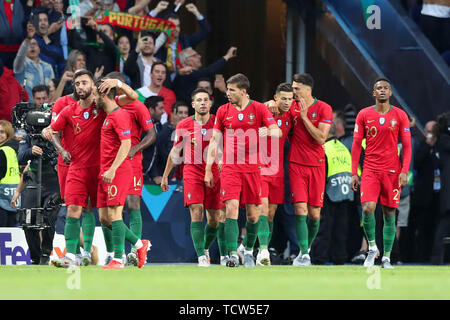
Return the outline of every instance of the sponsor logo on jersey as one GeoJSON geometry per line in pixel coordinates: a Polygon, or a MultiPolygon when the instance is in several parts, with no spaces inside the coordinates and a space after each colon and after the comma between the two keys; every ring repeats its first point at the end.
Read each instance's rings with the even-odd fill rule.
{"type": "Polygon", "coordinates": [[[371,123],[375,120],[367,120],[367,123],[371,123]]]}
{"type": "Polygon", "coordinates": [[[146,124],[152,123],[152,119],[148,119],[150,120],[146,120],[146,124]]]}
{"type": "Polygon", "coordinates": [[[245,114],[241,113],[239,114],[238,115],[238,120],[241,121],[244,119],[244,115],[245,114]]]}
{"type": "Polygon", "coordinates": [[[125,130],[127,131],[123,131],[122,134],[123,135],[127,135],[131,134],[131,131],[129,130],[125,130]]]}
{"type": "Polygon", "coordinates": [[[89,112],[87,111],[86,110],[83,114],[84,119],[87,120],[89,119],[89,112]]]}
{"type": "Polygon", "coordinates": [[[380,118],[379,119],[379,124],[382,125],[385,123],[385,119],[386,118],[382,117],[380,118]]]}

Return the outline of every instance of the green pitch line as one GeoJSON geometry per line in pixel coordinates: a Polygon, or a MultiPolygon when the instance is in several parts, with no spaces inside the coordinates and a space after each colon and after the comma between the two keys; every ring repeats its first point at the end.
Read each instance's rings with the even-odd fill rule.
{"type": "Polygon", "coordinates": [[[207,268],[200,268],[196,266],[173,266],[147,265],[142,269],[127,267],[122,270],[101,270],[99,266],[81,267],[78,274],[48,266],[0,266],[0,285],[8,290],[0,290],[0,299],[168,299],[172,300],[185,299],[199,299],[203,300],[218,299],[274,299],[291,300],[316,299],[450,299],[450,267],[420,266],[396,266],[394,270],[374,269],[370,272],[361,266],[313,266],[305,268],[286,266],[259,267],[250,269],[238,268],[234,269],[218,266],[207,268]],[[79,283],[81,289],[75,289],[79,283]]]}

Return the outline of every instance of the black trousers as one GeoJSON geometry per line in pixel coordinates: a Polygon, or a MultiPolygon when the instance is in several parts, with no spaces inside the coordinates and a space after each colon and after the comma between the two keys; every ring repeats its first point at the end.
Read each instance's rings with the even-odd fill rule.
{"type": "Polygon", "coordinates": [[[425,15],[421,15],[420,21],[420,25],[423,32],[429,39],[430,41],[440,54],[444,53],[445,51],[450,50],[450,38],[449,34],[450,26],[450,18],[438,18],[430,16],[425,15]]]}
{"type": "MultiPolygon", "coordinates": [[[[30,257],[33,264],[39,264],[41,256],[50,256],[51,252],[53,249],[53,242],[55,231],[56,218],[57,212],[53,213],[55,218],[51,220],[50,227],[41,230],[33,229],[23,227],[26,239],[30,252],[30,257]]],[[[36,190],[26,188],[23,193],[22,203],[24,208],[29,208],[36,207],[36,190]]],[[[41,203],[43,207],[47,200],[55,194],[60,192],[56,189],[52,188],[48,189],[44,187],[42,190],[41,203]]],[[[55,211],[59,211],[58,207],[55,211]]]]}
{"type": "Polygon", "coordinates": [[[328,262],[332,262],[335,264],[344,264],[348,258],[346,246],[348,230],[349,201],[337,202],[335,203],[330,201],[328,197],[326,197],[322,211],[319,230],[316,238],[311,247],[311,259],[314,264],[323,264],[328,262]]]}
{"type": "Polygon", "coordinates": [[[450,237],[450,211],[446,215],[441,215],[436,227],[435,235],[434,236],[434,240],[431,257],[431,264],[438,265],[442,265],[444,262],[445,244],[444,246],[443,239],[445,237],[450,237]]]}
{"type": "Polygon", "coordinates": [[[3,210],[5,209],[0,208],[0,227],[15,227],[17,224],[17,212],[14,211],[14,212],[3,210]]]}

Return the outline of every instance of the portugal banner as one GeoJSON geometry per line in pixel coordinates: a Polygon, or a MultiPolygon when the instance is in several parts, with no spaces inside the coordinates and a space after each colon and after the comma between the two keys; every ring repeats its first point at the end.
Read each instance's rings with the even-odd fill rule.
{"type": "Polygon", "coordinates": [[[174,30],[176,26],[172,22],[158,18],[147,16],[140,16],[123,12],[105,11],[101,18],[94,21],[99,24],[103,24],[108,23],[114,26],[121,27],[130,30],[136,31],[147,30],[157,32],[162,32],[166,33],[169,39],[172,39],[172,30],[174,30]]]}

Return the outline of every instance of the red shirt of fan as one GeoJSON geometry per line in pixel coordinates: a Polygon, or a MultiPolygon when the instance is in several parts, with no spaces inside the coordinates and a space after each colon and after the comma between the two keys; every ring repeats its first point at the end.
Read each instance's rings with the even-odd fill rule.
{"type": "MultiPolygon", "coordinates": [[[[141,139],[142,133],[153,128],[153,123],[149,111],[145,105],[138,100],[136,100],[124,106],[122,106],[119,108],[126,110],[130,116],[131,130],[131,145],[132,147],[140,143],[141,139]]],[[[142,151],[136,153],[131,161],[134,168],[142,166],[142,151]]]]}
{"type": "MultiPolygon", "coordinates": [[[[131,139],[131,121],[128,112],[118,107],[108,115],[106,117],[101,128],[100,159],[100,171],[103,173],[110,168],[115,159],[121,144],[121,140],[131,139]]],[[[128,157],[127,156],[119,168],[122,168],[128,166],[132,167],[128,157]]]]}
{"type": "MultiPolygon", "coordinates": [[[[212,136],[215,119],[215,115],[210,115],[210,118],[207,123],[203,125],[195,121],[195,116],[189,117],[181,121],[177,124],[174,145],[183,149],[183,162],[184,166],[183,171],[183,175],[191,173],[199,175],[203,178],[205,171],[208,147],[212,136]]],[[[217,164],[215,162],[212,167],[212,171],[218,170],[217,164]]]]}
{"type": "Polygon", "coordinates": [[[106,114],[103,110],[97,109],[96,105],[93,104],[87,108],[82,108],[77,101],[73,106],[69,106],[63,109],[60,113],[54,120],[51,126],[55,131],[59,131],[63,130],[67,127],[71,128],[73,136],[73,140],[70,145],[71,161],[70,165],[74,168],[81,168],[99,166],[100,150],[100,130],[106,114]]]}
{"type": "Polygon", "coordinates": [[[230,170],[240,172],[254,172],[260,170],[260,163],[258,146],[259,144],[259,127],[268,127],[276,123],[273,116],[269,110],[264,104],[251,100],[244,110],[239,111],[230,103],[221,106],[217,111],[214,129],[223,133],[223,171],[230,170]]]}
{"type": "MultiPolygon", "coordinates": [[[[402,169],[398,150],[399,136],[405,150],[410,150],[411,139],[410,130],[410,124],[407,114],[399,108],[392,106],[388,112],[382,115],[376,111],[375,106],[371,106],[363,109],[359,112],[356,118],[354,133],[354,146],[356,142],[360,147],[362,139],[366,138],[366,146],[363,166],[363,170],[379,171],[380,172],[399,173],[402,169]]],[[[356,148],[352,148],[352,174],[356,175],[359,159],[356,159],[356,148]]],[[[407,173],[409,169],[409,164],[411,155],[404,154],[403,161],[403,172],[407,173]]]]}
{"type": "Polygon", "coordinates": [[[262,169],[260,174],[266,176],[280,177],[284,176],[284,144],[292,125],[291,117],[288,111],[281,116],[274,116],[277,125],[282,132],[282,138],[262,137],[260,139],[260,153],[262,169]],[[272,148],[273,145],[275,149],[272,148]]]}
{"type": "MultiPolygon", "coordinates": [[[[289,112],[293,123],[293,133],[290,139],[291,147],[288,158],[290,162],[294,162],[301,165],[308,166],[325,166],[325,151],[323,145],[317,142],[308,131],[301,117],[300,110],[300,105],[294,100],[289,112]]],[[[320,123],[332,125],[333,114],[332,107],[328,104],[315,98],[315,102],[308,108],[307,116],[314,126],[318,127],[320,123]]]]}
{"type": "MultiPolygon", "coordinates": [[[[63,109],[67,106],[76,104],[76,101],[72,95],[66,95],[57,99],[54,104],[52,108],[52,124],[56,118],[63,109]]],[[[61,144],[64,149],[70,153],[71,152],[69,148],[72,144],[73,138],[73,132],[72,127],[66,126],[61,133],[61,139],[60,137],[61,144]]],[[[65,164],[62,158],[61,153],[58,157],[58,165],[63,166],[70,166],[65,164]]]]}

